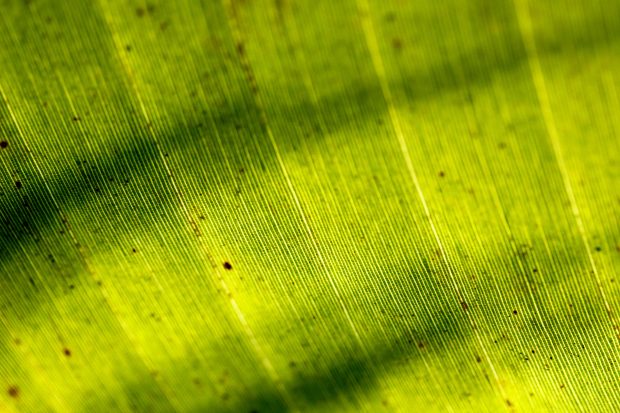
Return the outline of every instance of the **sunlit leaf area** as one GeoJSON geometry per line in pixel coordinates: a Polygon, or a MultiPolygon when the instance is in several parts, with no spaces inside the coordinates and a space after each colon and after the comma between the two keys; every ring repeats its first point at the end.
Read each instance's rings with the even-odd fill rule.
{"type": "Polygon", "coordinates": [[[619,412],[620,405],[620,2],[615,0],[163,0],[0,0],[0,412],[242,412],[516,412],[619,412]]]}

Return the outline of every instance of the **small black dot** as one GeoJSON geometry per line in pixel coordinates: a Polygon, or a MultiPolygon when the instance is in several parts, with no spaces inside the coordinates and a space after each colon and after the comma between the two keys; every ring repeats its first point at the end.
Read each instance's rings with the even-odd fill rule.
{"type": "Polygon", "coordinates": [[[63,349],[63,354],[68,357],[72,356],[71,355],[71,353],[70,349],[66,348],[63,349]]]}
{"type": "Polygon", "coordinates": [[[0,148],[2,148],[3,149],[8,147],[8,142],[6,140],[2,140],[1,142],[0,140],[0,148]]]}
{"type": "Polygon", "coordinates": [[[10,386],[7,391],[10,397],[14,398],[18,398],[19,396],[20,391],[18,387],[16,386],[10,386]]]}
{"type": "Polygon", "coordinates": [[[230,262],[225,262],[224,261],[223,266],[226,270],[231,270],[232,268],[232,266],[230,262]]]}
{"type": "Polygon", "coordinates": [[[512,313],[515,315],[517,314],[517,310],[515,308],[515,311],[514,309],[512,313]]]}
{"type": "Polygon", "coordinates": [[[599,252],[603,249],[599,246],[596,246],[595,249],[598,253],[599,252]]]}
{"type": "Polygon", "coordinates": [[[15,181],[15,185],[17,189],[21,189],[22,188],[22,184],[21,181],[15,181]]]}

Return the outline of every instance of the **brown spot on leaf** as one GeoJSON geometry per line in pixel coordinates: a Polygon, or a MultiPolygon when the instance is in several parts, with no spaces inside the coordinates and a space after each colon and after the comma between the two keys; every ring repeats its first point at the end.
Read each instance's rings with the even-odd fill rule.
{"type": "Polygon", "coordinates": [[[19,181],[15,181],[15,185],[16,189],[21,189],[23,185],[22,185],[21,181],[17,180],[19,181]]]}
{"type": "Polygon", "coordinates": [[[395,50],[400,51],[402,48],[402,40],[399,38],[393,38],[392,41],[392,46],[395,50]]]}
{"type": "Polygon", "coordinates": [[[71,355],[72,354],[70,349],[66,348],[63,349],[63,353],[66,357],[70,357],[71,355]]]}
{"type": "Polygon", "coordinates": [[[237,52],[240,56],[244,56],[245,54],[245,45],[241,42],[239,42],[236,44],[236,48],[237,52]]]}
{"type": "Polygon", "coordinates": [[[20,391],[19,387],[12,385],[7,390],[8,395],[13,398],[17,398],[19,397],[20,391]]]}
{"type": "Polygon", "coordinates": [[[223,265],[224,269],[229,270],[233,269],[232,268],[232,266],[230,262],[227,261],[223,263],[223,265]]]}
{"type": "Polygon", "coordinates": [[[464,301],[462,301],[461,304],[462,309],[465,311],[469,310],[468,309],[468,304],[464,301]]]}
{"type": "Polygon", "coordinates": [[[8,142],[6,140],[2,140],[1,142],[0,140],[0,148],[3,149],[7,148],[8,146],[8,142]]]}
{"type": "Polygon", "coordinates": [[[443,178],[445,176],[445,172],[443,171],[441,171],[438,173],[439,177],[443,178]]]}
{"type": "Polygon", "coordinates": [[[511,312],[515,315],[517,315],[517,313],[518,313],[516,309],[511,312]]]}
{"type": "Polygon", "coordinates": [[[478,355],[476,355],[476,361],[479,363],[483,362],[482,361],[481,357],[478,355]]]}

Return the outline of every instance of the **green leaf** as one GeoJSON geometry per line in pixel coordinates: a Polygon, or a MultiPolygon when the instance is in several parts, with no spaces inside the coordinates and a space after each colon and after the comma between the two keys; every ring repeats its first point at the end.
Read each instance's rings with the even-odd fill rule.
{"type": "Polygon", "coordinates": [[[153,412],[350,411],[551,412],[620,410],[619,352],[620,268],[620,2],[609,0],[471,0],[424,1],[376,0],[300,1],[287,0],[151,1],[3,0],[0,15],[0,408],[1,412],[153,412]]]}

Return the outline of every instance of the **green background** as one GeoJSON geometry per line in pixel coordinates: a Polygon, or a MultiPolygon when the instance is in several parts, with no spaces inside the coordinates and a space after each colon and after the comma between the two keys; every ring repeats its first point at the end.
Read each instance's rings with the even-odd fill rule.
{"type": "Polygon", "coordinates": [[[0,412],[237,412],[294,411],[599,412],[620,410],[620,280],[615,280],[620,264],[620,2],[612,0],[419,0],[289,0],[157,1],[0,0],[0,140],[6,143],[0,151],[0,412]]]}

